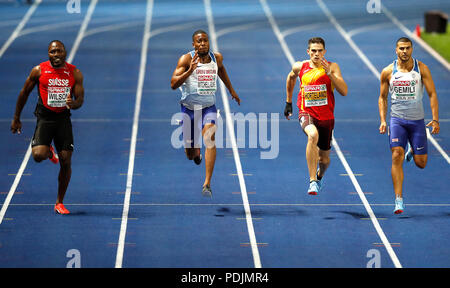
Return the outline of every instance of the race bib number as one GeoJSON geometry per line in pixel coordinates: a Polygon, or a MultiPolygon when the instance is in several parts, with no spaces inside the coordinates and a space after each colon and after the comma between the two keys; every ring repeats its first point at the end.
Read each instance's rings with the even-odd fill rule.
{"type": "Polygon", "coordinates": [[[410,80],[406,81],[394,81],[392,82],[391,91],[392,97],[391,95],[392,100],[405,101],[413,101],[417,100],[416,85],[416,81],[414,80],[408,81],[410,80]]]}
{"type": "Polygon", "coordinates": [[[322,84],[320,85],[307,85],[303,88],[305,103],[305,107],[321,106],[328,105],[327,90],[326,84],[322,84]]]}
{"type": "Polygon", "coordinates": [[[48,98],[47,102],[48,106],[53,107],[65,107],[66,105],[66,100],[67,98],[70,94],[70,87],[48,87],[48,98]]]}
{"type": "Polygon", "coordinates": [[[199,69],[197,71],[197,78],[198,84],[197,93],[200,95],[214,95],[217,89],[216,84],[216,70],[212,69],[203,70],[199,69]]]}

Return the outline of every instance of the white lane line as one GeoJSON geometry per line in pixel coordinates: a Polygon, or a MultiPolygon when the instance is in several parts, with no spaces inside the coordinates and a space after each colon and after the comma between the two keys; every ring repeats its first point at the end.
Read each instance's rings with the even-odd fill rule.
{"type": "Polygon", "coordinates": [[[449,164],[450,164],[450,157],[448,155],[442,148],[438,143],[432,136],[429,130],[430,129],[426,129],[427,136],[430,141],[440,153],[449,164]]]}
{"type": "Polygon", "coordinates": [[[99,27],[90,30],[86,32],[85,37],[86,37],[99,33],[108,32],[116,30],[122,29],[139,26],[142,25],[142,20],[140,20],[135,21],[130,21],[122,23],[118,23],[99,27]]]}
{"type": "MultiPolygon", "coordinates": [[[[328,206],[332,207],[347,206],[364,206],[364,204],[354,203],[252,203],[251,206],[271,206],[275,207],[280,206],[300,206],[305,207],[328,206]]],[[[188,206],[186,207],[195,206],[236,206],[241,207],[243,203],[130,203],[130,206],[181,206],[179,207],[188,206]]],[[[72,203],[70,204],[64,204],[67,206],[122,206],[122,203],[72,203]]],[[[449,207],[450,203],[433,204],[431,203],[426,204],[424,203],[408,203],[408,206],[425,207],[449,207]]],[[[52,206],[55,204],[47,203],[14,203],[9,206],[52,206]]],[[[394,203],[381,203],[379,204],[371,204],[371,206],[394,206],[394,203]]],[[[397,219],[399,217],[393,217],[393,219],[397,219]]],[[[274,193],[277,191],[273,191],[274,193]]]]}
{"type": "Polygon", "coordinates": [[[2,57],[5,52],[8,48],[19,35],[21,31],[37,8],[38,6],[42,1],[40,0],[36,0],[33,4],[29,9],[13,32],[8,39],[3,45],[0,50],[0,58],[2,57]]]}
{"type": "Polygon", "coordinates": [[[358,182],[349,165],[341,151],[339,146],[333,136],[332,143],[333,141],[333,146],[336,150],[336,152],[349,176],[370,218],[379,236],[396,268],[403,268],[390,243],[381,227],[376,216],[373,211],[358,182]]]}
{"type": "Polygon", "coordinates": [[[383,23],[378,23],[360,27],[348,31],[347,34],[350,36],[348,37],[352,37],[358,34],[380,29],[387,28],[392,28],[393,26],[394,25],[390,22],[381,22],[383,23]]]}
{"type": "Polygon", "coordinates": [[[293,65],[294,62],[295,64],[295,59],[292,55],[288,46],[284,39],[283,35],[278,26],[267,3],[265,0],[260,0],[260,5],[261,3],[262,7],[275,34],[275,35],[280,43],[282,49],[290,64],[293,65]]]}
{"type": "Polygon", "coordinates": [[[382,10],[389,19],[401,30],[410,38],[414,39],[425,50],[433,57],[439,62],[449,71],[450,69],[450,63],[438,53],[430,46],[423,40],[414,33],[404,26],[404,24],[397,19],[383,4],[381,4],[381,8],[382,10]]]}
{"type": "Polygon", "coordinates": [[[132,130],[130,148],[128,169],[127,176],[126,188],[123,207],[122,218],[116,257],[115,268],[122,268],[126,233],[130,203],[132,184],[134,170],[134,166],[139,119],[140,110],[145,77],[147,58],[148,44],[150,37],[150,33],[153,8],[153,0],[147,0],[146,17],[142,43],[140,65],[138,82],[132,130]]]}
{"type": "MultiPolygon", "coordinates": [[[[345,158],[340,149],[333,135],[332,144],[335,149],[338,156],[347,172],[361,199],[379,235],[386,247],[394,262],[394,264],[399,263],[397,258],[385,236],[383,231],[382,231],[378,222],[363,193],[361,188],[345,158]]],[[[260,0],[261,5],[262,5],[267,17],[272,25],[274,31],[281,43],[281,38],[285,44],[283,37],[274,19],[266,0],[260,0]]],[[[348,37],[340,26],[328,11],[327,15],[331,21],[341,33],[344,32],[345,38],[351,41],[350,37],[348,37]]],[[[285,51],[287,59],[294,59],[289,49],[286,44],[287,49],[282,49],[285,51]]],[[[365,58],[367,62],[368,60],[356,46],[357,49],[355,50],[360,57],[365,58]]],[[[294,60],[290,61],[292,66],[295,62],[294,60]]],[[[353,43],[352,47],[357,45],[353,43]]],[[[319,3],[319,5],[324,3],[317,2],[319,3]]]]}
{"type": "MultiPolygon", "coordinates": [[[[13,196],[22,176],[25,169],[30,158],[32,150],[31,142],[27,150],[18,172],[7,196],[4,202],[0,211],[0,224],[1,224],[7,209],[13,196]]],[[[83,25],[78,32],[77,39],[80,38],[79,42],[81,42],[83,33],[87,26],[90,20],[90,16],[86,15],[84,20],[83,25]],[[82,29],[84,25],[84,30],[82,29]]],[[[79,45],[78,42],[78,46],[72,48],[70,55],[67,62],[71,63],[78,49],[79,45]]],[[[28,11],[27,15],[29,14],[26,21],[31,17],[32,12],[30,13],[31,8],[36,7],[41,3],[41,0],[37,0],[33,5],[28,11]]],[[[21,21],[22,28],[17,31],[15,38],[16,38],[25,24],[22,24],[23,20],[21,21]]],[[[94,0],[96,4],[97,1],[98,0],[94,0]]],[[[91,8],[93,12],[93,8],[89,7],[91,8]]],[[[91,4],[92,6],[92,1],[91,4]]]]}
{"type": "MultiPolygon", "coordinates": [[[[0,224],[3,222],[6,211],[10,203],[13,196],[22,176],[30,157],[31,153],[31,142],[27,150],[24,158],[16,175],[13,183],[9,191],[0,211],[0,224]]],[[[28,10],[13,32],[8,39],[0,49],[0,59],[8,48],[19,35],[22,30],[38,6],[41,2],[41,0],[37,0],[28,10]]]]}
{"type": "MultiPolygon", "coordinates": [[[[394,24],[395,23],[389,22],[380,22],[382,23],[377,23],[359,27],[348,31],[347,32],[351,38],[352,37],[358,34],[380,29],[387,28],[392,28],[394,24]]],[[[411,23],[416,23],[422,19],[410,19],[406,22],[411,23]]],[[[349,24],[353,24],[350,21],[349,24]]]]}
{"type": "MultiPolygon", "coordinates": [[[[76,20],[64,21],[51,21],[54,23],[37,26],[22,30],[18,37],[21,37],[30,34],[46,31],[60,29],[64,27],[72,27],[82,23],[83,21],[80,19],[76,20]]],[[[110,17],[107,18],[102,18],[90,21],[90,24],[98,24],[109,23],[117,20],[110,17]]],[[[86,31],[83,38],[84,39],[88,36],[89,32],[90,31],[86,31]]],[[[140,24],[142,24],[142,21],[140,21],[140,24]]]]}
{"type": "MultiPolygon", "coordinates": [[[[395,268],[403,268],[399,260],[385,234],[372,210],[370,205],[367,200],[361,188],[352,171],[333,136],[332,140],[338,156],[343,164],[347,172],[350,176],[352,182],[357,191],[360,198],[363,203],[366,210],[369,214],[371,220],[390,257],[394,264],[395,268]]],[[[353,41],[346,31],[342,27],[337,21],[322,0],[315,0],[326,15],[330,21],[336,28],[342,36],[350,45],[355,51],[358,55],[374,74],[379,80],[380,74],[375,68],[365,55],[353,41]]]]}
{"type": "Polygon", "coordinates": [[[216,37],[218,38],[224,35],[231,33],[233,33],[246,30],[260,26],[261,26],[261,23],[257,22],[253,23],[249,23],[235,26],[216,31],[216,37]]]}
{"type": "MultiPolygon", "coordinates": [[[[308,30],[312,30],[322,28],[326,25],[330,25],[329,24],[328,20],[327,22],[322,22],[309,24],[293,27],[282,32],[281,31],[281,35],[283,39],[288,36],[295,33],[302,32],[308,30]]],[[[269,10],[270,15],[272,15],[270,11],[269,10]]],[[[274,17],[272,16],[271,16],[272,18],[274,17]]]]}
{"type": "Polygon", "coordinates": [[[95,8],[97,4],[98,0],[92,0],[89,6],[85,17],[76,39],[74,43],[68,58],[68,62],[71,63],[80,44],[83,38],[87,28],[88,24],[90,21],[95,8]]]}
{"type": "Polygon", "coordinates": [[[12,185],[9,191],[0,211],[0,224],[1,224],[3,220],[6,213],[7,208],[10,206],[10,202],[12,198],[19,183],[31,154],[31,143],[30,143],[20,167],[12,185]]]}
{"type": "Polygon", "coordinates": [[[321,0],[316,0],[318,4],[323,11],[326,15],[331,23],[332,23],[341,35],[348,43],[351,47],[366,65],[369,69],[378,79],[380,78],[380,74],[373,64],[370,61],[354,42],[349,35],[342,27],[321,0]]]}
{"type": "MultiPolygon", "coordinates": [[[[382,10],[391,21],[410,38],[414,39],[426,51],[439,62],[449,71],[450,69],[450,63],[438,53],[429,45],[423,40],[414,33],[404,26],[383,4],[381,6],[382,10]]],[[[427,136],[430,141],[446,160],[450,165],[450,159],[448,155],[437,142],[429,132],[427,128],[427,136]]]]}
{"type": "Polygon", "coordinates": [[[45,31],[61,29],[65,27],[73,27],[83,22],[80,20],[72,20],[74,21],[69,21],[50,24],[43,25],[29,28],[27,29],[22,30],[18,36],[19,37],[25,36],[26,35],[45,31]]]}
{"type": "MultiPolygon", "coordinates": [[[[327,16],[332,24],[333,23],[336,28],[361,59],[367,66],[375,76],[378,79],[380,79],[380,73],[366,56],[359,48],[351,38],[351,35],[345,31],[328,9],[324,3],[320,0],[316,0],[323,11],[327,16]]],[[[420,41],[423,42],[423,40],[417,37],[412,33],[405,27],[383,6],[384,11],[389,18],[407,34],[412,38],[413,38],[420,43],[420,41]]],[[[446,160],[450,164],[448,155],[445,151],[433,137],[431,133],[427,133],[427,137],[430,141],[446,160]]],[[[429,50],[424,47],[427,51],[429,50]]],[[[429,51],[431,53],[433,52],[429,51]]]]}
{"type": "MultiPolygon", "coordinates": [[[[220,85],[221,94],[225,112],[227,127],[229,133],[237,172],[240,186],[243,203],[246,217],[246,221],[253,258],[255,268],[261,268],[261,262],[257,243],[253,225],[251,212],[242,167],[237,147],[233,124],[230,115],[231,115],[230,110],[227,93],[224,85],[222,81],[219,81],[220,85]]],[[[204,0],[205,10],[213,49],[214,53],[218,51],[217,37],[215,29],[210,0],[204,0]]]]}

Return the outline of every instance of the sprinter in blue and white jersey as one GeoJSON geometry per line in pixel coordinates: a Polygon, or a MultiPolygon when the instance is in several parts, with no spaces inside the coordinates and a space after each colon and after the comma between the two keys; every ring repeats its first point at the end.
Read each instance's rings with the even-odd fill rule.
{"type": "Polygon", "coordinates": [[[391,97],[391,108],[389,130],[389,136],[392,155],[392,165],[391,172],[395,195],[395,205],[394,214],[401,214],[404,210],[402,191],[402,187],[404,176],[402,167],[404,159],[408,161],[414,160],[416,166],[423,169],[426,165],[428,152],[427,145],[427,137],[425,124],[424,120],[423,95],[424,87],[429,97],[432,115],[432,120],[426,126],[432,127],[431,134],[438,134],[440,128],[439,124],[438,101],[435,86],[429,68],[423,63],[412,57],[413,47],[411,40],[405,37],[401,37],[396,44],[396,49],[397,59],[391,64],[383,69],[380,78],[380,94],[378,102],[380,118],[380,125],[379,130],[382,134],[386,133],[387,124],[386,118],[388,103],[388,94],[390,91],[391,97]]]}
{"type": "Polygon", "coordinates": [[[210,51],[210,46],[208,34],[202,30],[196,30],[192,36],[192,43],[194,50],[181,56],[171,79],[171,88],[174,89],[181,87],[182,93],[180,102],[183,115],[183,137],[186,155],[189,160],[193,160],[198,166],[201,162],[201,141],[195,136],[202,135],[206,146],[205,153],[205,164],[206,172],[205,179],[202,190],[202,195],[207,196],[212,196],[212,192],[210,184],[216,157],[215,134],[216,128],[215,123],[217,119],[217,110],[215,104],[216,100],[217,80],[217,75],[222,80],[234,100],[240,105],[240,99],[233,88],[223,63],[223,56],[219,53],[214,53],[210,51]]]}

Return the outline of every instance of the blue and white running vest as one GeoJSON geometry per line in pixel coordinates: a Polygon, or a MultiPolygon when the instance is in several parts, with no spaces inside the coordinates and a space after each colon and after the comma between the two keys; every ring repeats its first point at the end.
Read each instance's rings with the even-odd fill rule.
{"type": "MultiPolygon", "coordinates": [[[[211,60],[209,63],[201,63],[199,62],[197,67],[181,86],[182,94],[180,102],[182,105],[191,110],[196,110],[205,108],[214,105],[216,101],[216,97],[218,69],[214,53],[210,52],[209,53],[211,60]]],[[[195,51],[190,51],[191,57],[194,57],[195,51]]]]}
{"type": "Polygon", "coordinates": [[[394,61],[392,74],[390,79],[389,88],[391,95],[391,117],[395,117],[407,120],[419,120],[424,119],[424,112],[422,99],[424,90],[419,67],[418,60],[414,59],[414,66],[412,70],[408,72],[399,72],[397,66],[397,60],[394,61]]]}

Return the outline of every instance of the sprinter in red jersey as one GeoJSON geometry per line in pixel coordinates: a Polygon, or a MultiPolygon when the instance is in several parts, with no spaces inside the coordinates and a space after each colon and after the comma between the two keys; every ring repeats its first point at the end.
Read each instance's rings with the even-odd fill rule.
{"type": "Polygon", "coordinates": [[[300,78],[300,91],[298,95],[297,104],[299,111],[299,118],[300,124],[304,132],[308,137],[306,149],[306,157],[310,181],[308,192],[311,195],[317,195],[322,186],[322,178],[329,165],[330,161],[329,155],[331,147],[332,134],[334,127],[334,107],[335,101],[333,92],[335,88],[343,97],[347,94],[348,89],[337,63],[329,62],[323,58],[326,52],[324,39],[318,37],[309,39],[307,53],[310,58],[309,60],[299,61],[293,64],[292,69],[287,78],[286,85],[286,105],[284,114],[288,120],[292,113],[292,97],[297,78],[300,78]]]}
{"type": "Polygon", "coordinates": [[[36,115],[37,119],[36,127],[32,141],[32,154],[35,161],[40,162],[49,158],[54,163],[60,163],[60,168],[58,180],[58,191],[56,203],[54,208],[57,213],[62,214],[67,214],[71,213],[63,206],[63,201],[71,176],[71,158],[73,150],[73,139],[72,126],[70,118],[70,109],[77,109],[82,106],[84,99],[83,76],[80,70],[65,61],[67,55],[64,44],[60,40],[56,40],[49,43],[48,50],[49,61],[44,62],[33,68],[26,81],[18,97],[14,117],[11,124],[11,132],[20,134],[22,126],[20,119],[21,113],[29,95],[37,83],[39,96],[34,114],[36,115]],[[58,154],[56,155],[51,142],[53,141],[58,154]]]}

